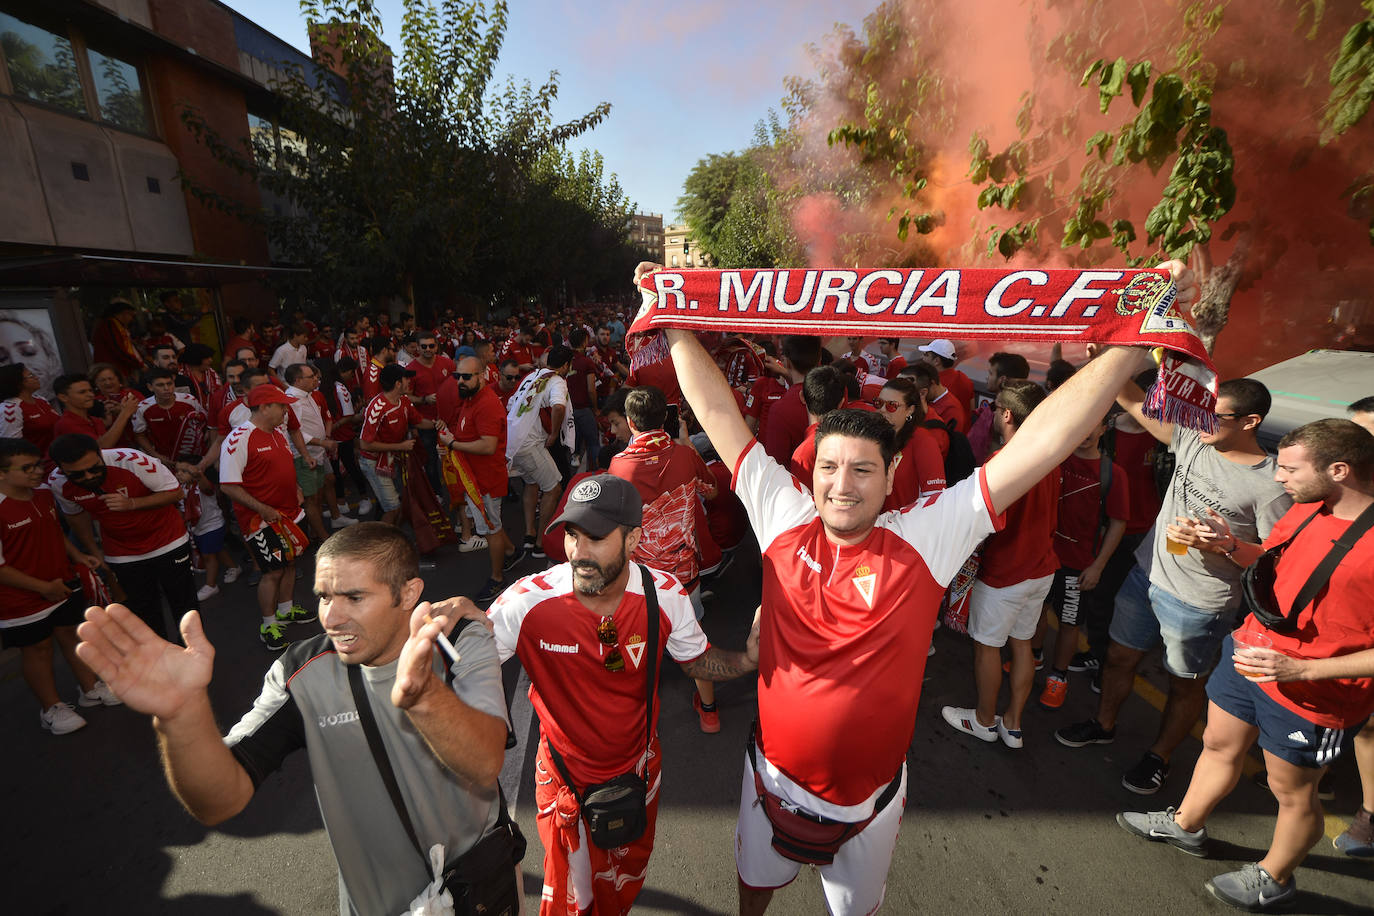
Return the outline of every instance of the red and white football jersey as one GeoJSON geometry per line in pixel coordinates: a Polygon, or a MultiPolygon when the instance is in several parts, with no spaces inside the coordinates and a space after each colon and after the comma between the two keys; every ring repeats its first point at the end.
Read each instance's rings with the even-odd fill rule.
{"type": "MultiPolygon", "coordinates": [[[[401,395],[398,402],[392,403],[385,395],[379,394],[370,400],[364,413],[364,419],[359,435],[360,440],[395,444],[404,441],[411,426],[423,422],[425,418],[421,416],[407,396],[401,395]]],[[[372,452],[364,449],[360,451],[361,457],[381,462],[384,456],[390,456],[390,452],[372,452]]]]}
{"type": "Polygon", "coordinates": [[[100,452],[108,471],[99,494],[75,485],[58,468],[49,475],[48,484],[64,514],[76,515],[85,510],[100,526],[101,547],[108,563],[127,563],[159,556],[173,550],[187,542],[188,536],[184,521],[174,503],[151,509],[128,511],[111,511],[101,495],[117,493],[133,498],[171,490],[182,491],[173,471],[145,453],[132,449],[105,449],[100,452]]]}
{"type": "Polygon", "coordinates": [[[130,420],[134,433],[147,436],[156,453],[174,460],[185,454],[203,455],[204,431],[207,423],[206,410],[193,396],[177,391],[171,405],[164,408],[151,396],[141,402],[130,420]]]}
{"type": "MultiPolygon", "coordinates": [[[[44,581],[69,578],[72,571],[57,513],[54,496],[47,488],[33,490],[33,499],[25,501],[0,495],[0,567],[8,567],[44,581]]],[[[37,592],[22,588],[0,585],[0,629],[37,622],[52,613],[62,602],[50,602],[37,592]]]]}
{"type": "Polygon", "coordinates": [[[0,402],[0,437],[13,438],[26,438],[39,449],[45,459],[54,434],[54,429],[61,415],[43,398],[36,396],[26,402],[16,397],[0,402]]]}
{"type": "Polygon", "coordinates": [[[810,492],[753,441],[746,448],[735,469],[734,489],[746,509],[764,557],[758,700],[761,742],[769,764],[764,785],[817,813],[846,821],[862,820],[903,763],[912,735],[927,652],[943,591],[978,543],[1001,522],[991,512],[982,471],[951,488],[924,499],[905,510],[882,514],[866,541],[852,546],[829,541],[810,492]]]}
{"type": "MultiPolygon", "coordinates": [[[[548,741],[564,758],[576,784],[598,783],[634,769],[646,752],[645,713],[648,610],[639,567],[631,565],[625,593],[612,615],[625,668],[613,673],[604,667],[609,648],[597,637],[601,616],[585,607],[573,591],[571,566],[566,563],[517,581],[505,590],[489,611],[501,661],[517,654],[532,683],[529,695],[548,741]]],[[[659,602],[659,652],[665,647],[672,658],[681,663],[691,662],[706,652],[710,645],[695,618],[691,602],[678,580],[664,572],[652,572],[659,602]]],[[[656,731],[659,705],[654,710],[656,731]]]]}
{"type": "MultiPolygon", "coordinates": [[[[241,484],[249,495],[278,511],[284,517],[298,522],[303,515],[298,496],[296,471],[292,449],[280,427],[265,431],[248,422],[234,428],[222,443],[219,468],[220,484],[241,484]]],[[[246,506],[234,501],[233,506],[241,531],[250,536],[264,526],[262,518],[246,506]]]]}

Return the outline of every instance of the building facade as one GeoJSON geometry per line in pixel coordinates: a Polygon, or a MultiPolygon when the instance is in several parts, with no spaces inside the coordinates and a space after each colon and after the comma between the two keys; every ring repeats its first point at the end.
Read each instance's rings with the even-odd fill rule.
{"type": "Polygon", "coordinates": [[[666,267],[673,268],[708,267],[712,266],[710,256],[699,249],[688,225],[684,224],[671,224],[664,227],[663,252],[663,263],[666,267]]]}
{"type": "Polygon", "coordinates": [[[247,143],[251,134],[278,133],[269,83],[282,66],[310,66],[309,57],[215,0],[0,0],[0,175],[0,205],[7,216],[0,224],[0,309],[19,310],[36,320],[42,310],[69,369],[85,366],[85,333],[103,301],[116,294],[151,312],[161,291],[179,290],[194,301],[203,317],[192,334],[216,348],[225,335],[225,314],[263,316],[278,311],[278,296],[267,283],[277,266],[263,231],[200,199],[217,195],[250,209],[283,205],[264,197],[254,181],[220,162],[182,121],[190,113],[228,143],[247,143]]]}

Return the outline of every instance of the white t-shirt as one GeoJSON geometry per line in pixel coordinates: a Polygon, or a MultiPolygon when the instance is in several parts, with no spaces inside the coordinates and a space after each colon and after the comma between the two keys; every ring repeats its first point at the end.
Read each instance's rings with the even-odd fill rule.
{"type": "Polygon", "coordinates": [[[308,362],[307,350],[304,344],[294,348],[288,342],[283,343],[277,348],[269,362],[269,368],[273,369],[280,373],[284,371],[286,367],[295,364],[303,364],[308,362]]]}

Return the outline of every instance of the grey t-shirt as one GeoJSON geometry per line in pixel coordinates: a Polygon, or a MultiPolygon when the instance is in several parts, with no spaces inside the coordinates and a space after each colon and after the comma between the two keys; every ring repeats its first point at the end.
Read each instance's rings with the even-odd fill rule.
{"type": "MultiPolygon", "coordinates": [[[[293,749],[307,748],[319,806],[337,860],[341,881],[342,914],[399,914],[432,879],[406,834],[374,762],[358,717],[345,669],[325,635],[291,645],[269,670],[255,705],[224,739],[257,786],[293,749]]],[[[389,700],[397,669],[395,664],[361,669],[374,716],[416,834],[427,851],[435,842],[444,844],[446,860],[453,861],[495,826],[499,811],[496,786],[480,789],[465,782],[439,762],[407,715],[389,700]]],[[[484,626],[466,625],[454,643],[461,660],[452,670],[454,692],[471,708],[505,719],[506,711],[495,642],[484,626]]],[[[435,672],[443,676],[443,659],[435,653],[435,672]]]]}
{"type": "Polygon", "coordinates": [[[1235,609],[1240,603],[1241,568],[1224,556],[1191,549],[1182,557],[1167,553],[1165,527],[1181,515],[1206,519],[1208,507],[1223,515],[1237,538],[1254,544],[1262,540],[1293,503],[1274,478],[1276,462],[1272,455],[1255,465],[1238,464],[1223,457],[1215,448],[1203,442],[1197,432],[1175,424],[1170,447],[1176,458],[1176,467],[1150,535],[1143,539],[1135,555],[1137,562],[1149,576],[1151,583],[1190,605],[1219,613],[1235,609]]]}

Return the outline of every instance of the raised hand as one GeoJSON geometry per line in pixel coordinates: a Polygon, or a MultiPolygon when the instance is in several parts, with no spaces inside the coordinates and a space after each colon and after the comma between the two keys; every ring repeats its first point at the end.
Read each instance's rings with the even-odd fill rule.
{"type": "Polygon", "coordinates": [[[421,602],[412,613],[410,620],[410,635],[400,652],[391,698],[394,706],[403,710],[412,707],[431,686],[437,683],[433,669],[433,658],[437,635],[444,630],[448,622],[445,616],[430,617],[434,607],[428,602],[421,602]]]}
{"type": "Polygon", "coordinates": [[[182,619],[180,628],[187,647],[177,646],[162,639],[124,605],[113,604],[105,608],[91,607],[86,610],[86,620],[76,630],[81,640],[76,649],[78,656],[132,709],[166,720],[173,719],[197,699],[203,699],[212,675],[214,648],[205,637],[197,611],[190,611],[182,619]]]}
{"type": "Polygon", "coordinates": [[[761,617],[761,604],[756,610],[746,644],[746,657],[757,666],[759,658],[759,648],[761,617]]]}

